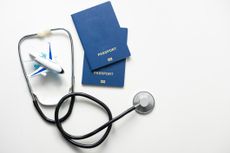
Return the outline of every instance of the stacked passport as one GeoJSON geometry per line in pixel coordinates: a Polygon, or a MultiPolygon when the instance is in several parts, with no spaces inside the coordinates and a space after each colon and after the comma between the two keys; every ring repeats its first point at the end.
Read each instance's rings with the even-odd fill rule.
{"type": "Polygon", "coordinates": [[[109,1],[105,3],[101,4],[74,14],[72,16],[73,21],[77,31],[83,47],[84,51],[84,58],[83,69],[82,84],[87,85],[113,86],[120,87],[124,87],[125,68],[126,58],[130,56],[130,53],[127,44],[127,35],[128,31],[127,28],[121,28],[119,24],[111,4],[109,1]]]}

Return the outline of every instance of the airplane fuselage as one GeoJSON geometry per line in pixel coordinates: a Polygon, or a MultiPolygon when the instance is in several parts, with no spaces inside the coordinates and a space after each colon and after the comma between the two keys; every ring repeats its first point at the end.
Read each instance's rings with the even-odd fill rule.
{"type": "Polygon", "coordinates": [[[43,58],[35,55],[31,53],[29,53],[29,55],[31,58],[33,60],[42,66],[50,70],[54,71],[58,73],[64,73],[64,71],[62,67],[56,63],[55,64],[52,60],[43,58]]]}

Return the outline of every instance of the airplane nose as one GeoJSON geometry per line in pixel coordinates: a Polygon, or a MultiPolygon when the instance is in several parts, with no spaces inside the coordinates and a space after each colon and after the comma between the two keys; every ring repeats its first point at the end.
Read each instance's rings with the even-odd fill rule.
{"type": "Polygon", "coordinates": [[[63,68],[60,73],[63,74],[64,72],[63,68]]]}

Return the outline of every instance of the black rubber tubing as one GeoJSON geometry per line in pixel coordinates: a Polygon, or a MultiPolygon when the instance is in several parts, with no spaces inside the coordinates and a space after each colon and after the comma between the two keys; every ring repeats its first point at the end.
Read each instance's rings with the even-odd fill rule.
{"type": "Polygon", "coordinates": [[[112,123],[118,120],[127,114],[134,110],[135,110],[135,106],[133,106],[128,109],[119,115],[113,118],[110,110],[107,105],[98,99],[88,94],[81,92],[72,92],[74,93],[70,93],[61,98],[56,107],[55,112],[55,119],[56,125],[58,129],[62,135],[67,141],[76,146],[83,148],[92,148],[96,147],[102,143],[105,140],[109,133],[112,127],[112,123]],[[93,131],[88,133],[84,135],[78,136],[72,135],[68,133],[64,130],[62,126],[61,119],[59,119],[59,111],[62,105],[68,98],[73,97],[71,98],[76,97],[76,96],[88,98],[89,99],[101,106],[106,112],[108,116],[109,120],[109,121],[104,124],[93,131]],[[91,144],[86,144],[75,141],[73,140],[80,140],[88,138],[96,134],[106,128],[107,128],[105,132],[99,140],[91,144]]]}

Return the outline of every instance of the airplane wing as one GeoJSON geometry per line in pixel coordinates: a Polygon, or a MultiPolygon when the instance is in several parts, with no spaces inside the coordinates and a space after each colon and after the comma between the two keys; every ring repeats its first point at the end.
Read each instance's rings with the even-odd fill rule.
{"type": "Polygon", "coordinates": [[[41,74],[41,75],[46,76],[46,72],[49,71],[47,69],[41,66],[40,67],[30,74],[29,77],[33,77],[41,74]]]}

